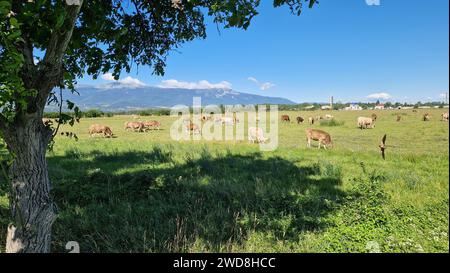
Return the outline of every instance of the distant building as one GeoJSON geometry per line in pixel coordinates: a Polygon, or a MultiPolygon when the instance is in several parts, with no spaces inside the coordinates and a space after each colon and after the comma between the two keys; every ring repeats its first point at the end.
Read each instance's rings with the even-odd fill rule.
{"type": "Polygon", "coordinates": [[[345,108],[344,109],[344,110],[351,111],[358,111],[363,110],[362,107],[357,104],[349,104],[351,105],[345,108]]]}
{"type": "Polygon", "coordinates": [[[377,110],[384,110],[385,109],[385,105],[383,104],[380,104],[376,105],[374,109],[377,110]]]}
{"type": "Polygon", "coordinates": [[[329,105],[325,105],[320,108],[323,110],[330,110],[333,108],[329,105]]]}

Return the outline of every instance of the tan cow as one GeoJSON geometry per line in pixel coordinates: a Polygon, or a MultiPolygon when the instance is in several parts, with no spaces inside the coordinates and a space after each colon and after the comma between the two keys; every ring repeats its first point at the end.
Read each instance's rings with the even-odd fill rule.
{"type": "Polygon", "coordinates": [[[442,117],[442,121],[447,121],[448,123],[449,119],[449,113],[444,113],[440,116],[442,117]]]}
{"type": "Polygon", "coordinates": [[[53,120],[52,120],[48,118],[43,118],[42,121],[44,125],[44,126],[48,127],[52,125],[53,125],[53,120]]]}
{"type": "Polygon", "coordinates": [[[141,122],[125,122],[124,127],[125,130],[127,131],[131,130],[135,132],[142,132],[144,127],[144,124],[141,122]]]}
{"type": "Polygon", "coordinates": [[[363,129],[373,128],[375,127],[374,120],[372,118],[364,117],[359,117],[358,120],[357,125],[358,123],[358,128],[363,129]]]}
{"type": "Polygon", "coordinates": [[[201,134],[201,131],[199,126],[198,125],[191,122],[191,123],[186,125],[186,131],[190,133],[197,134],[201,134]]]}
{"type": "Polygon", "coordinates": [[[401,115],[397,115],[397,117],[396,121],[399,122],[400,122],[402,118],[401,115]]]}
{"type": "Polygon", "coordinates": [[[313,117],[309,117],[308,119],[309,123],[309,125],[314,125],[315,119],[313,117]]]}
{"type": "Polygon", "coordinates": [[[319,143],[318,149],[320,149],[322,145],[326,150],[328,147],[333,148],[333,145],[330,134],[326,132],[321,130],[308,128],[307,130],[306,128],[307,141],[307,145],[310,149],[312,140],[320,142],[319,143]]]}
{"type": "Polygon", "coordinates": [[[96,124],[94,124],[90,126],[89,131],[89,136],[91,137],[94,135],[101,134],[105,137],[113,137],[113,135],[112,130],[108,126],[96,124]]]}
{"type": "Polygon", "coordinates": [[[430,114],[429,113],[425,113],[423,116],[423,121],[430,121],[430,114]]]}
{"type": "Polygon", "coordinates": [[[269,138],[265,138],[264,135],[262,128],[250,127],[248,130],[248,138],[249,142],[256,143],[265,143],[268,139],[269,138]]]}
{"type": "Polygon", "coordinates": [[[161,124],[160,122],[156,121],[146,121],[142,123],[143,125],[143,130],[146,131],[153,129],[156,130],[160,130],[161,124]]]}

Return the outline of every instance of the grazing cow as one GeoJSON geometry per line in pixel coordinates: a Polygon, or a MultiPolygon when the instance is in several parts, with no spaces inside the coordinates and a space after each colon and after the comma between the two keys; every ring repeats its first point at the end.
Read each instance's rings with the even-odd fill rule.
{"type": "Polygon", "coordinates": [[[284,122],[290,122],[290,117],[287,115],[282,115],[281,117],[281,121],[284,122]]]}
{"type": "Polygon", "coordinates": [[[373,128],[375,127],[374,120],[371,118],[363,117],[359,117],[358,120],[358,128],[363,129],[373,128]]]}
{"type": "Polygon", "coordinates": [[[378,117],[377,114],[373,113],[371,116],[371,117],[374,122],[377,121],[378,117]]]}
{"type": "Polygon", "coordinates": [[[411,111],[414,113],[416,113],[419,112],[415,109],[411,111]]]}
{"type": "Polygon", "coordinates": [[[397,115],[397,117],[396,121],[399,122],[400,122],[402,117],[399,115],[397,115]]]}
{"type": "Polygon", "coordinates": [[[295,118],[297,119],[297,123],[300,124],[304,122],[304,118],[300,117],[295,118]]]}
{"type": "Polygon", "coordinates": [[[234,125],[234,119],[230,117],[222,117],[219,119],[215,121],[217,121],[221,123],[223,125],[234,125]]]}
{"type": "Polygon", "coordinates": [[[425,113],[423,116],[423,121],[430,121],[430,114],[429,113],[425,113]]]}
{"type": "Polygon", "coordinates": [[[148,131],[152,129],[155,129],[160,130],[161,124],[160,122],[156,121],[146,121],[142,123],[143,125],[143,129],[144,131],[148,131]]]}
{"type": "Polygon", "coordinates": [[[310,149],[312,140],[320,142],[318,148],[320,149],[322,145],[326,150],[328,147],[333,148],[333,145],[330,134],[326,132],[321,130],[308,128],[307,130],[306,128],[307,141],[307,145],[310,149]]]}
{"type": "Polygon", "coordinates": [[[447,121],[448,123],[449,119],[449,113],[444,113],[440,116],[442,117],[442,121],[447,121]]]}
{"type": "Polygon", "coordinates": [[[317,121],[319,121],[323,119],[323,117],[321,116],[316,116],[315,119],[317,121]]]}
{"type": "Polygon", "coordinates": [[[328,120],[334,119],[334,116],[333,115],[327,114],[326,116],[325,114],[325,119],[330,119],[328,120]]]}
{"type": "Polygon", "coordinates": [[[248,140],[253,143],[265,143],[268,139],[264,137],[263,131],[261,128],[251,127],[248,130],[248,140]]]}
{"type": "Polygon", "coordinates": [[[142,132],[144,127],[144,124],[141,122],[126,122],[124,125],[125,130],[127,131],[131,130],[135,132],[142,132]]]}
{"type": "Polygon", "coordinates": [[[89,136],[91,137],[94,135],[101,134],[105,137],[113,137],[113,135],[112,130],[108,126],[96,124],[94,124],[90,126],[89,131],[89,136]]]}
{"type": "Polygon", "coordinates": [[[47,118],[43,118],[42,121],[44,125],[44,126],[48,127],[52,125],[53,125],[53,121],[51,119],[47,118]]]}
{"type": "Polygon", "coordinates": [[[190,133],[192,132],[194,134],[201,134],[201,131],[199,126],[198,125],[191,122],[191,123],[186,125],[186,131],[190,133]]]}
{"type": "Polygon", "coordinates": [[[313,119],[315,118],[310,117],[308,118],[309,124],[310,125],[314,125],[315,120],[313,119]]]}

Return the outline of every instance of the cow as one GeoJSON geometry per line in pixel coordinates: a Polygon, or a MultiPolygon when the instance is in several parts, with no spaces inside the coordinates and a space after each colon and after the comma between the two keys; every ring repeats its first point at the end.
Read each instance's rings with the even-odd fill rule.
{"type": "Polygon", "coordinates": [[[374,120],[371,118],[363,117],[359,117],[358,120],[358,128],[363,129],[373,128],[375,127],[374,120]]]}
{"type": "Polygon", "coordinates": [[[298,124],[300,124],[304,122],[304,118],[300,117],[297,117],[296,119],[298,124]]]}
{"type": "Polygon", "coordinates": [[[248,130],[248,138],[249,142],[254,143],[265,143],[268,139],[264,137],[264,134],[262,128],[250,127],[248,130]]]}
{"type": "Polygon", "coordinates": [[[53,121],[51,119],[47,118],[43,118],[42,121],[44,125],[44,126],[48,127],[52,125],[53,125],[53,121]]]}
{"type": "Polygon", "coordinates": [[[148,131],[152,129],[155,129],[160,130],[161,124],[160,122],[156,121],[146,121],[142,123],[143,125],[143,129],[144,131],[148,131]]]}
{"type": "Polygon", "coordinates": [[[397,115],[397,117],[396,121],[399,122],[400,122],[402,117],[399,115],[397,115]]]}
{"type": "Polygon", "coordinates": [[[201,134],[201,131],[199,126],[198,125],[191,122],[189,123],[191,124],[187,124],[186,127],[185,126],[187,132],[190,133],[192,132],[194,134],[201,134]]]}
{"type": "Polygon", "coordinates": [[[221,117],[219,120],[221,124],[226,125],[234,125],[234,119],[231,117],[221,117]]]}
{"type": "Polygon", "coordinates": [[[135,132],[142,132],[144,128],[144,124],[141,122],[126,122],[124,125],[125,130],[127,131],[131,130],[135,132]]]}
{"type": "Polygon", "coordinates": [[[377,114],[373,113],[371,116],[371,117],[375,123],[376,120],[377,122],[378,117],[377,114]]]}
{"type": "Polygon", "coordinates": [[[281,121],[284,122],[290,122],[290,117],[287,115],[282,115],[281,117],[281,121]]]}
{"type": "Polygon", "coordinates": [[[430,121],[430,114],[429,113],[425,113],[423,116],[423,121],[430,121]]]}
{"type": "Polygon", "coordinates": [[[311,144],[312,140],[320,142],[319,143],[318,149],[320,149],[322,145],[326,150],[329,146],[329,148],[333,148],[333,145],[330,134],[326,132],[321,130],[308,128],[307,130],[306,128],[307,142],[307,147],[311,148],[311,144]]]}
{"type": "Polygon", "coordinates": [[[309,124],[310,125],[314,125],[315,119],[311,117],[308,118],[309,124]]]}
{"type": "Polygon", "coordinates": [[[447,121],[448,123],[449,119],[449,113],[444,113],[440,116],[442,117],[442,121],[447,121]]]}
{"type": "Polygon", "coordinates": [[[323,117],[321,116],[316,116],[315,119],[317,121],[319,121],[323,119],[323,117]]]}
{"type": "Polygon", "coordinates": [[[327,114],[326,116],[325,114],[325,119],[329,119],[328,120],[334,119],[334,116],[333,116],[329,114],[327,114]]]}
{"type": "Polygon", "coordinates": [[[112,130],[108,126],[96,124],[94,124],[89,127],[89,136],[91,137],[94,135],[101,134],[105,137],[109,137],[107,138],[113,137],[113,135],[112,130]]]}

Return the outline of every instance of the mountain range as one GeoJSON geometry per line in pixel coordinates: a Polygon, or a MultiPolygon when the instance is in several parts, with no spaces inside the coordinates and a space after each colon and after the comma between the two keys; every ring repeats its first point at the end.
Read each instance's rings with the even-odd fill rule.
{"type": "MultiPolygon", "coordinates": [[[[94,109],[98,109],[104,111],[123,111],[154,108],[169,108],[178,105],[193,106],[193,97],[200,97],[202,106],[213,105],[235,105],[240,104],[244,105],[271,104],[295,104],[295,102],[284,98],[270,97],[244,93],[229,89],[196,89],[164,88],[147,86],[136,88],[130,88],[109,86],[108,88],[103,88],[86,86],[76,88],[79,94],[73,93],[67,90],[63,90],[64,99],[75,103],[81,110],[94,109]]],[[[49,105],[45,110],[52,111],[58,110],[56,106],[49,105]]]]}

